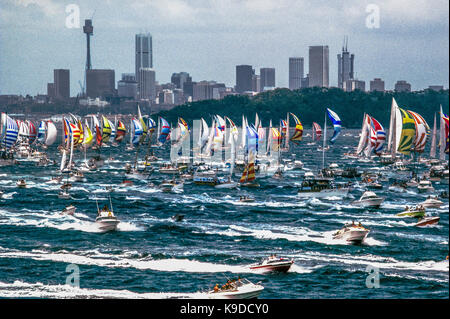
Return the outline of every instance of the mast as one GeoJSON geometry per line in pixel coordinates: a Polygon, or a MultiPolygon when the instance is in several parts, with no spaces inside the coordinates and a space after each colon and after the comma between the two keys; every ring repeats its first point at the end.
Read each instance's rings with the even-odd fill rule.
{"type": "Polygon", "coordinates": [[[445,128],[445,124],[443,116],[442,105],[440,105],[440,128],[439,147],[439,159],[441,160],[445,160],[445,153],[446,143],[445,128]]]}
{"type": "Polygon", "coordinates": [[[323,144],[322,165],[322,169],[324,169],[325,163],[325,153],[326,141],[327,123],[327,115],[325,112],[324,127],[324,133],[323,144]]]}
{"type": "Polygon", "coordinates": [[[437,133],[436,126],[436,113],[434,113],[434,123],[432,135],[432,139],[430,151],[430,158],[435,158],[436,154],[436,137],[437,133]]]}

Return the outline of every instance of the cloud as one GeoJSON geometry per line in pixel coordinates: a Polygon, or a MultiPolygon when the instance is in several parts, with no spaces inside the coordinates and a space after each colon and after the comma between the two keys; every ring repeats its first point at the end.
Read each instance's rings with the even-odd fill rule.
{"type": "MultiPolygon", "coordinates": [[[[60,15],[63,11],[63,6],[59,3],[52,0],[14,0],[13,2],[16,6],[20,7],[20,6],[28,8],[29,7],[35,6],[44,13],[47,17],[51,17],[56,15],[60,15]]],[[[8,0],[6,0],[10,2],[12,1],[8,0]]]]}

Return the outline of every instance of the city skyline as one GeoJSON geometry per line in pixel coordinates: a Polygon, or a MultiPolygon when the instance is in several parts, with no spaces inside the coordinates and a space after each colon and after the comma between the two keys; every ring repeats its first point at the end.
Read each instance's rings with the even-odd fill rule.
{"type": "MultiPolygon", "coordinates": [[[[443,85],[448,89],[448,3],[443,1],[435,2],[435,8],[417,0],[423,16],[413,23],[413,19],[417,13],[408,7],[403,11],[386,1],[381,1],[381,27],[372,31],[364,26],[366,15],[365,5],[348,5],[355,10],[350,16],[352,23],[340,26],[338,22],[343,19],[344,14],[340,14],[332,24],[328,22],[321,32],[307,33],[288,32],[274,21],[262,26],[266,37],[269,26],[276,26],[269,39],[273,49],[261,51],[264,38],[261,31],[249,36],[248,31],[256,32],[253,27],[247,25],[241,30],[238,23],[227,22],[228,31],[221,29],[208,17],[202,24],[198,20],[175,23],[186,14],[174,14],[171,10],[176,3],[183,3],[192,8],[183,1],[168,1],[168,13],[155,20],[163,23],[140,23],[139,19],[129,19],[130,24],[124,24],[124,18],[121,14],[116,25],[111,21],[117,14],[108,17],[108,13],[119,4],[112,0],[110,6],[92,5],[80,0],[81,29],[69,29],[64,27],[66,2],[28,0],[15,2],[6,0],[0,20],[4,32],[0,35],[1,46],[0,65],[0,94],[34,94],[46,92],[47,84],[52,82],[52,69],[70,69],[71,83],[70,91],[72,96],[81,91],[77,81],[84,78],[86,43],[82,28],[84,18],[90,18],[94,10],[93,24],[96,30],[91,39],[92,69],[113,69],[117,75],[134,72],[134,42],[136,33],[149,32],[153,35],[154,63],[158,83],[168,83],[173,73],[184,71],[190,73],[194,81],[213,79],[230,87],[235,85],[235,65],[249,64],[256,70],[266,66],[275,67],[277,75],[276,87],[288,87],[288,59],[293,56],[308,57],[308,46],[328,45],[331,58],[340,52],[343,36],[348,34],[352,53],[357,56],[358,62],[356,77],[368,83],[375,78],[383,78],[387,90],[392,90],[399,79],[410,82],[413,90],[420,90],[432,85],[443,85]],[[13,20],[25,16],[39,16],[40,20],[30,22],[20,27],[14,24],[13,20]],[[401,28],[395,32],[396,26],[393,22],[393,11],[403,19],[401,28]],[[424,31],[420,26],[441,16],[424,31]],[[210,26],[211,31],[205,32],[201,26],[210,26]],[[188,25],[194,26],[188,32],[182,28],[188,25]],[[356,24],[360,25],[352,31],[348,29],[356,24]],[[421,45],[423,50],[410,50],[421,45]],[[233,46],[228,50],[223,50],[226,45],[233,46]],[[370,42],[377,39],[377,47],[370,42]],[[54,58],[48,60],[48,54],[53,54],[54,58]],[[338,26],[343,27],[338,31],[334,30],[338,26]],[[407,65],[423,66],[413,68],[407,65]],[[395,39],[396,35],[403,38],[395,39]]],[[[248,15],[250,21],[265,15],[272,9],[274,18],[284,13],[289,20],[292,14],[287,8],[292,5],[292,11],[298,12],[300,5],[307,5],[302,2],[281,1],[278,8],[274,1],[263,1],[260,8],[252,0],[241,6],[233,2],[231,8],[239,12],[240,17],[248,15]]],[[[330,58],[330,86],[337,87],[337,60],[330,58]]],[[[146,2],[132,2],[145,10],[152,6],[146,2]]],[[[325,5],[319,1],[311,14],[325,5]]],[[[200,10],[194,11],[200,16],[207,14],[200,10]]],[[[162,5],[157,12],[161,14],[162,5]]],[[[331,4],[329,10],[335,9],[331,4]]],[[[310,71],[305,69],[305,75],[310,71]]]]}

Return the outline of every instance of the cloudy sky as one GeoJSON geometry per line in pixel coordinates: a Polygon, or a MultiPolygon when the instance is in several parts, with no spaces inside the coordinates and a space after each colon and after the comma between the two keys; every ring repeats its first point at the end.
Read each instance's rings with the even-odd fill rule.
{"type": "Polygon", "coordinates": [[[83,79],[85,60],[85,37],[81,29],[66,27],[66,5],[75,4],[80,8],[81,28],[85,19],[93,17],[94,31],[91,46],[92,68],[108,68],[116,70],[116,82],[120,79],[121,73],[134,73],[134,34],[148,31],[153,35],[154,66],[159,83],[168,83],[173,72],[185,71],[190,73],[194,81],[215,80],[233,87],[235,83],[235,64],[251,64],[258,70],[262,67],[276,67],[276,86],[288,87],[288,57],[293,56],[305,56],[305,69],[308,69],[308,45],[330,45],[330,85],[337,86],[337,55],[341,49],[344,36],[349,36],[348,50],[355,55],[355,69],[357,78],[368,81],[376,77],[384,78],[387,89],[392,89],[396,80],[408,80],[416,90],[439,84],[449,87],[449,4],[448,0],[278,0],[106,0],[102,1],[76,0],[0,0],[0,94],[29,94],[46,93],[46,84],[53,81],[53,68],[67,68],[71,70],[71,96],[80,92],[78,81],[83,79]],[[365,21],[374,11],[367,12],[368,4],[379,7],[380,19],[379,28],[368,28],[365,21]]]}

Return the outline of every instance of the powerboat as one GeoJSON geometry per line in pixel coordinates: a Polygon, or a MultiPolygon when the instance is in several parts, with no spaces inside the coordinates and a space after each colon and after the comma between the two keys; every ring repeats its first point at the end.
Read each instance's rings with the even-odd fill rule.
{"type": "Polygon", "coordinates": [[[364,241],[370,231],[370,230],[362,226],[360,222],[359,226],[353,223],[352,224],[346,225],[341,229],[334,234],[333,235],[333,239],[337,239],[346,240],[347,242],[356,243],[360,243],[364,241]]]}
{"type": "Polygon", "coordinates": [[[423,205],[417,205],[419,206],[411,207],[406,206],[405,211],[402,212],[397,214],[397,216],[404,217],[412,217],[421,218],[425,216],[425,207],[421,206],[423,205]]]}
{"type": "Polygon", "coordinates": [[[98,214],[96,218],[95,222],[98,226],[99,229],[103,232],[113,231],[116,230],[117,226],[120,222],[114,214],[112,210],[109,210],[109,209],[106,204],[105,206],[102,210],[98,210],[98,214]]]}
{"type": "Polygon", "coordinates": [[[346,197],[349,191],[349,188],[343,187],[338,188],[332,183],[332,179],[328,178],[309,177],[305,173],[305,178],[302,183],[299,191],[298,192],[298,196],[302,198],[309,198],[313,197],[317,198],[337,196],[342,196],[346,197]]]}
{"type": "Polygon", "coordinates": [[[84,174],[80,171],[76,171],[76,172],[72,174],[70,178],[68,180],[72,182],[83,182],[84,180],[84,174]]]}
{"type": "Polygon", "coordinates": [[[69,206],[68,206],[62,210],[61,214],[72,215],[74,215],[76,208],[75,206],[71,205],[69,206]]]}
{"type": "Polygon", "coordinates": [[[174,180],[170,180],[172,181],[163,181],[159,186],[160,189],[164,192],[170,192],[180,190],[184,189],[183,188],[184,183],[182,181],[178,182],[174,180]]]}
{"type": "Polygon", "coordinates": [[[370,191],[365,191],[367,192],[364,192],[360,199],[352,202],[353,205],[361,207],[365,207],[376,208],[380,207],[380,206],[384,200],[384,198],[377,196],[374,192],[370,191]]]}
{"type": "Polygon", "coordinates": [[[16,186],[20,188],[26,188],[27,185],[25,180],[24,179],[20,179],[16,182],[16,186]]]}
{"type": "Polygon", "coordinates": [[[421,193],[434,192],[434,188],[429,180],[424,180],[420,181],[418,186],[417,187],[417,188],[420,194],[421,193]]]}
{"type": "Polygon", "coordinates": [[[70,199],[71,197],[68,191],[68,189],[63,189],[65,190],[60,191],[58,195],[58,198],[63,199],[70,199]]]}
{"type": "Polygon", "coordinates": [[[238,184],[238,183],[231,180],[231,177],[227,178],[229,179],[222,178],[218,178],[217,183],[214,187],[218,189],[232,189],[237,188],[238,184]]]}
{"type": "Polygon", "coordinates": [[[250,265],[249,267],[251,270],[255,270],[267,272],[287,272],[290,268],[294,262],[294,260],[275,256],[274,254],[258,263],[250,265]]]}
{"type": "Polygon", "coordinates": [[[419,204],[426,208],[440,208],[443,204],[443,202],[438,199],[437,196],[430,196],[423,202],[419,204]]]}
{"type": "Polygon", "coordinates": [[[417,223],[413,226],[419,227],[422,227],[436,224],[439,222],[440,218],[441,217],[434,216],[436,217],[426,217],[419,219],[417,223]]]}
{"type": "Polygon", "coordinates": [[[213,290],[206,292],[206,299],[257,299],[265,287],[253,283],[246,279],[237,279],[239,280],[230,281],[224,285],[220,288],[216,285],[213,290]]]}
{"type": "Polygon", "coordinates": [[[251,197],[247,196],[240,196],[240,197],[239,201],[242,202],[248,203],[253,202],[255,202],[255,199],[251,197]]]}
{"type": "Polygon", "coordinates": [[[59,184],[62,180],[63,177],[61,176],[57,176],[53,177],[45,183],[48,184],[59,184]]]}

